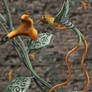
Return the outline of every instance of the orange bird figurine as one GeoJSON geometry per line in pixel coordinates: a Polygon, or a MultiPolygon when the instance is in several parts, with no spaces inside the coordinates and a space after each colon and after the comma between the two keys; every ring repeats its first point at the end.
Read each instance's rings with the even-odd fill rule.
{"type": "Polygon", "coordinates": [[[21,22],[19,26],[18,26],[12,31],[5,36],[1,38],[0,44],[2,44],[8,41],[8,40],[20,35],[24,35],[29,37],[33,39],[31,40],[37,40],[37,31],[34,27],[34,23],[32,19],[29,14],[23,14],[21,17],[21,22]]]}
{"type": "Polygon", "coordinates": [[[34,40],[37,40],[37,30],[35,29],[33,24],[35,23],[33,22],[32,17],[31,19],[29,14],[23,14],[21,17],[21,22],[19,26],[7,35],[9,38],[13,38],[20,35],[24,35],[28,36],[34,40]]]}

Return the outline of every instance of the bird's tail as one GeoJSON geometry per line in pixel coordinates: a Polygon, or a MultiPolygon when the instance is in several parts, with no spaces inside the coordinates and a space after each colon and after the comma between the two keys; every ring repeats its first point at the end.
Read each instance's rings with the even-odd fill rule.
{"type": "Polygon", "coordinates": [[[0,45],[1,45],[7,42],[10,38],[7,36],[3,36],[0,41],[0,45]]]}

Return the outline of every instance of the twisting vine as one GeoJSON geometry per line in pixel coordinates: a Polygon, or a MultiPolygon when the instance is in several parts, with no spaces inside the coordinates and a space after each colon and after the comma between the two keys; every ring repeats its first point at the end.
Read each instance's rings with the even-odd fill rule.
{"type": "Polygon", "coordinates": [[[75,48],[74,48],[67,53],[66,57],[65,61],[66,59],[67,68],[68,66],[69,76],[68,78],[64,83],[58,84],[52,87],[49,91],[50,92],[52,92],[54,89],[58,87],[63,86],[70,82],[71,78],[71,70],[68,59],[70,55],[78,49],[79,49],[79,46],[75,46],[75,48]]]}
{"type": "Polygon", "coordinates": [[[84,51],[83,56],[81,61],[81,65],[84,73],[85,73],[87,80],[83,90],[83,92],[86,92],[86,88],[87,88],[90,81],[89,75],[88,74],[85,68],[84,63],[85,58],[87,51],[87,44],[86,40],[83,40],[85,50],[84,51]]]}

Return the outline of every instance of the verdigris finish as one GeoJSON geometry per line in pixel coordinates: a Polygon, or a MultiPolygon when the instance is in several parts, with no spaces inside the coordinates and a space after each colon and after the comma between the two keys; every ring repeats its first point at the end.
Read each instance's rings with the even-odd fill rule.
{"type": "Polygon", "coordinates": [[[5,90],[4,92],[27,92],[28,89],[31,83],[31,77],[15,77],[17,78],[13,79],[5,90]]]}

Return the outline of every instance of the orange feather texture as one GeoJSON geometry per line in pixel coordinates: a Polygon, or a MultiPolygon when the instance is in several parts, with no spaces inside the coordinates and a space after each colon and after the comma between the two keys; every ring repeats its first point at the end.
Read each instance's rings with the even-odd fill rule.
{"type": "Polygon", "coordinates": [[[35,23],[33,22],[32,17],[31,19],[29,14],[23,14],[21,17],[21,21],[20,25],[15,28],[17,29],[15,29],[7,35],[9,38],[13,38],[20,35],[25,35],[30,37],[31,38],[33,39],[31,40],[37,40],[37,30],[35,29],[33,24],[35,23]]]}

